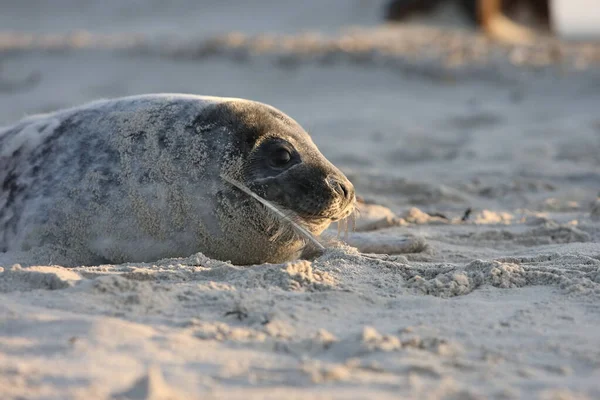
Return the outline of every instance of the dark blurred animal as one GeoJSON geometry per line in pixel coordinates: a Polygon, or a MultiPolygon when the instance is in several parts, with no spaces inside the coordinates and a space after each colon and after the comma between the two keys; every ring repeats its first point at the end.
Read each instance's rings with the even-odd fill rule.
{"type": "Polygon", "coordinates": [[[514,43],[524,43],[531,42],[535,35],[531,29],[523,25],[524,24],[538,28],[548,29],[550,17],[548,0],[391,0],[385,8],[385,19],[392,21],[401,21],[418,14],[426,14],[432,12],[442,4],[455,3],[475,26],[480,28],[492,38],[500,41],[514,43]]]}

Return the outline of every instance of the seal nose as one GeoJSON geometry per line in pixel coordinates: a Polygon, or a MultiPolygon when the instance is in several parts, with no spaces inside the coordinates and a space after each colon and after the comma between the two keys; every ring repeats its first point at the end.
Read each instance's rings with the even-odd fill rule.
{"type": "Polygon", "coordinates": [[[347,201],[351,201],[354,197],[354,187],[349,181],[340,179],[340,178],[334,176],[330,176],[327,180],[330,187],[347,201]]]}

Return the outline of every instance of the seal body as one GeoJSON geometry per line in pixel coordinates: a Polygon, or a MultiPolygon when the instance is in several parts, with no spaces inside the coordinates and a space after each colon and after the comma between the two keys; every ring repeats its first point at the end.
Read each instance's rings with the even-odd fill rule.
{"type": "Polygon", "coordinates": [[[313,233],[318,235],[333,221],[346,217],[353,209],[354,189],[345,176],[320,153],[306,132],[292,119],[271,106],[247,100],[174,94],[156,94],[102,101],[53,113],[29,117],[0,131],[0,251],[26,251],[34,247],[51,246],[67,252],[73,265],[149,261],[170,257],[182,257],[201,252],[210,257],[242,264],[285,261],[298,257],[305,243],[287,223],[279,219],[263,205],[222,179],[224,175],[236,180],[294,217],[295,221],[313,233]]]}

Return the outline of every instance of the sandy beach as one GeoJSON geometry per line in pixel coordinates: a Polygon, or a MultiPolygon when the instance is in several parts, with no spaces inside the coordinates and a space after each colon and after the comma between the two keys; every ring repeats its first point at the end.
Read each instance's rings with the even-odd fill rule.
{"type": "MultiPolygon", "coordinates": [[[[0,2],[0,127],[23,117],[106,98],[146,93],[175,92],[246,98],[272,104],[304,125],[323,154],[349,177],[361,199],[356,232],[315,260],[239,267],[198,254],[144,264],[61,267],[61,259],[35,253],[0,253],[0,399],[363,399],[600,399],[600,44],[563,43],[547,37],[531,48],[498,46],[468,29],[384,25],[381,19],[383,1],[255,1],[251,7],[220,1],[133,2],[55,1],[50,8],[44,1],[0,2]]],[[[326,234],[336,237],[335,225],[326,234]]]]}

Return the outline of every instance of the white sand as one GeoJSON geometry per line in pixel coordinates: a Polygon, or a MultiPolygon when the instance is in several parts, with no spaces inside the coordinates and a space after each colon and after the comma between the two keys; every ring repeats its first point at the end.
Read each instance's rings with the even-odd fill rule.
{"type": "MultiPolygon", "coordinates": [[[[240,62],[226,57],[181,61],[157,56],[81,50],[69,52],[0,52],[0,82],[17,82],[37,72],[41,81],[21,90],[0,90],[0,124],[10,123],[24,116],[101,98],[153,92],[180,92],[249,98],[270,103],[291,115],[307,128],[325,155],[348,174],[362,197],[383,207],[363,206],[363,220],[348,241],[365,251],[384,253],[414,251],[408,254],[368,256],[348,247],[333,249],[317,260],[240,268],[199,255],[149,264],[62,268],[58,259],[48,260],[48,266],[25,267],[31,254],[0,254],[0,399],[332,398],[523,399],[591,399],[600,397],[600,205],[600,75],[595,67],[581,72],[529,72],[506,64],[500,73],[455,76],[434,65],[432,75],[405,61],[404,68],[336,61],[325,66],[310,61],[291,67],[257,55],[240,62]],[[474,208],[467,222],[459,221],[467,207],[474,208]]],[[[236,8],[217,1],[187,14],[177,7],[153,13],[142,8],[128,14],[117,6],[70,6],[89,3],[62,0],[50,10],[33,1],[0,2],[0,27],[11,30],[65,33],[71,28],[153,34],[179,29],[180,36],[203,35],[237,29],[252,33],[265,31],[295,33],[307,28],[330,32],[350,23],[376,24],[381,2],[356,1],[300,2],[281,15],[282,2],[258,1],[253,17],[228,15],[236,8]],[[26,4],[38,4],[34,17],[26,4]]]]}

